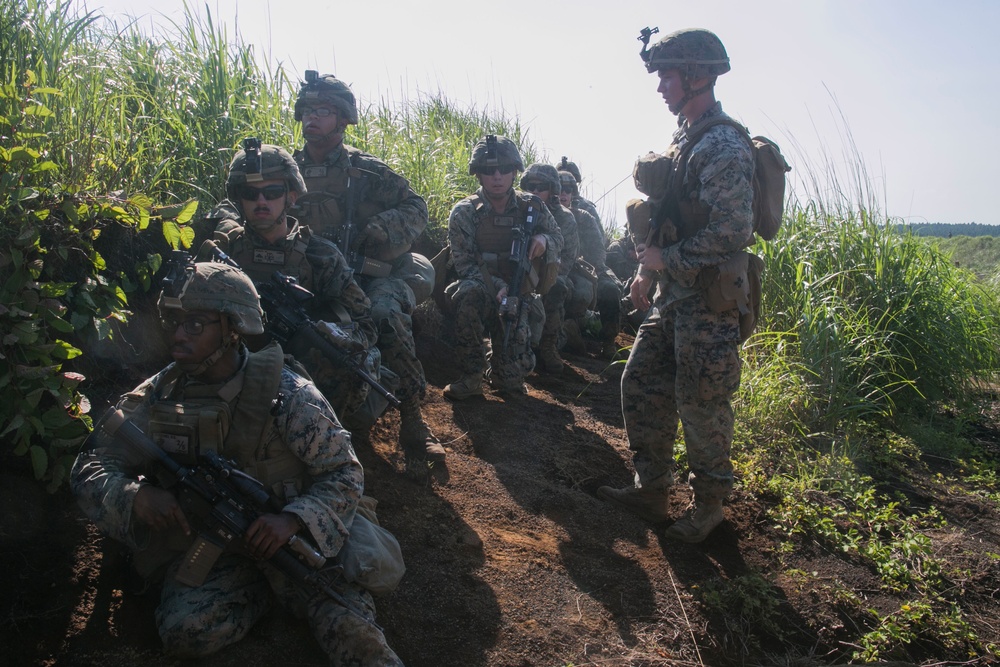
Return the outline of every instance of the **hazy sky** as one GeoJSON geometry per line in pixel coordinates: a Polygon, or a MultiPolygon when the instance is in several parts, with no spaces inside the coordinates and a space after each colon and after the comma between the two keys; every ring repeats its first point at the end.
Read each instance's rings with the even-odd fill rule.
{"type": "MultiPolygon", "coordinates": [[[[600,201],[601,210],[623,222],[625,201],[637,195],[630,177],[637,156],[667,147],[676,122],[656,92],[657,79],[641,65],[637,35],[643,26],[660,27],[659,37],[676,29],[699,26],[717,32],[728,50],[733,70],[719,78],[717,95],[726,110],[757,134],[766,134],[779,143],[792,164],[795,192],[812,192],[811,182],[829,186],[828,164],[837,165],[839,188],[853,191],[853,166],[863,165],[882,211],[907,221],[1000,223],[997,206],[1000,102],[998,96],[1000,3],[993,0],[692,0],[683,3],[660,0],[512,0],[502,3],[467,0],[382,0],[342,2],[319,0],[209,0],[192,4],[201,11],[210,6],[215,22],[225,24],[300,79],[306,68],[333,73],[351,85],[360,102],[396,101],[439,92],[455,103],[502,109],[518,116],[541,152],[553,163],[566,154],[582,167],[585,194],[600,201]]],[[[120,20],[126,15],[142,17],[142,24],[181,16],[181,0],[87,0],[88,7],[120,20]]]]}

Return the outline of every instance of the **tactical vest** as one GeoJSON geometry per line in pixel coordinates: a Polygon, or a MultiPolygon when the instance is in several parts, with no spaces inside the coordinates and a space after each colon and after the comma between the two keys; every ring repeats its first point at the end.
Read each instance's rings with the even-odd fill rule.
{"type": "MultiPolygon", "coordinates": [[[[307,186],[307,193],[299,197],[295,208],[302,223],[307,225],[317,233],[336,242],[340,237],[346,214],[346,196],[350,178],[361,178],[362,170],[352,166],[347,170],[327,163],[307,165],[299,163],[299,167],[307,186]]],[[[354,224],[356,230],[360,230],[371,216],[386,210],[376,203],[366,200],[357,202],[354,224]]],[[[349,162],[353,165],[354,159],[363,151],[344,145],[343,149],[347,154],[349,162]]],[[[340,248],[345,255],[357,248],[340,248]]]]}
{"type": "Polygon", "coordinates": [[[284,238],[280,244],[281,248],[271,247],[260,247],[255,245],[243,227],[237,227],[226,230],[224,235],[227,240],[228,253],[250,278],[256,284],[266,283],[270,281],[275,270],[279,271],[295,279],[307,289],[312,285],[312,268],[305,254],[312,236],[311,229],[299,224],[297,236],[293,239],[284,238]]]}
{"type": "Polygon", "coordinates": [[[275,402],[282,400],[279,389],[285,355],[279,345],[272,344],[255,353],[249,353],[244,368],[224,384],[182,386],[183,375],[175,365],[169,366],[156,383],[147,382],[125,396],[121,408],[129,418],[145,429],[150,438],[179,463],[186,466],[197,464],[200,452],[215,451],[225,458],[234,460],[242,471],[256,478],[285,503],[307,488],[309,480],[305,464],[280,440],[269,442],[265,439],[271,432],[269,422],[275,402]]]}

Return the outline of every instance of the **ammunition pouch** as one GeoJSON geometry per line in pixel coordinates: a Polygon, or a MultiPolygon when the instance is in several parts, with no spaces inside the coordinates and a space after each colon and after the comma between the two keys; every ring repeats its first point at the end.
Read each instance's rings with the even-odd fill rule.
{"type": "Polygon", "coordinates": [[[702,289],[705,302],[713,312],[721,313],[735,308],[739,310],[740,342],[747,340],[753,332],[760,317],[761,303],[761,290],[764,262],[754,254],[741,250],[721,265],[703,269],[698,277],[698,284],[702,289]]]}
{"type": "Polygon", "coordinates": [[[375,510],[378,502],[369,496],[362,496],[357,507],[357,512],[351,525],[349,537],[336,557],[337,564],[342,568],[344,577],[347,581],[356,583],[375,595],[382,595],[393,592],[406,571],[399,543],[391,533],[380,525],[375,510]]]}

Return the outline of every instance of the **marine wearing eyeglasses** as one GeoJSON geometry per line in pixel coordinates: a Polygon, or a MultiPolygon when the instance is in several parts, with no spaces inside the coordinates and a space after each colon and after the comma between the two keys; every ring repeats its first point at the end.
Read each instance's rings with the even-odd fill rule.
{"type": "Polygon", "coordinates": [[[484,376],[495,391],[507,396],[527,393],[523,378],[535,367],[529,319],[538,289],[544,290],[547,286],[528,283],[521,294],[507,294],[513,275],[510,257],[515,228],[523,226],[530,214],[534,225],[527,252],[542,267],[536,276],[542,281],[546,266],[556,266],[563,243],[562,235],[553,216],[538,197],[516,191],[513,186],[518,172],[524,168],[517,146],[506,137],[489,135],[474,145],[469,164],[469,175],[475,175],[480,185],[476,193],[457,203],[450,214],[448,232],[452,262],[458,278],[445,288],[445,304],[456,331],[456,361],[461,377],[445,387],[444,395],[454,401],[482,395],[484,376]],[[504,346],[499,306],[507,296],[526,300],[520,319],[514,325],[509,346],[504,346]],[[491,338],[491,354],[487,357],[484,340],[491,338]]]}
{"type": "Polygon", "coordinates": [[[334,76],[309,70],[299,89],[294,105],[294,117],[301,125],[305,146],[293,153],[310,192],[298,201],[297,214],[301,221],[318,234],[334,240],[345,255],[361,259],[354,264],[356,278],[372,302],[372,315],[379,333],[378,345],[384,365],[399,377],[395,394],[401,400],[399,442],[409,460],[443,461],[447,455],[422,418],[421,400],[426,390],[424,371],[416,353],[411,316],[416,307],[430,295],[434,284],[434,268],[426,257],[412,251],[412,245],[429,223],[426,202],[410,188],[408,181],[381,160],[344,142],[346,129],[359,120],[355,96],[347,84],[334,76]],[[345,233],[349,190],[356,204],[351,233],[345,233]]]}

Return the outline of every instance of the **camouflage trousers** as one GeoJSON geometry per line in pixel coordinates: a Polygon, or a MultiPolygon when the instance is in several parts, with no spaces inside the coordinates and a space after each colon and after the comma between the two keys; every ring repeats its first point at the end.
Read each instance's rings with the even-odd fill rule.
{"type": "Polygon", "coordinates": [[[733,484],[733,469],[730,456],[734,427],[734,417],[731,400],[740,382],[738,309],[717,313],[711,311],[699,293],[665,307],[663,297],[658,297],[638,332],[621,379],[623,414],[636,474],[636,485],[649,488],[666,487],[673,483],[674,447],[678,432],[678,424],[682,425],[690,470],[689,481],[698,499],[708,501],[721,500],[728,496],[733,484]]]}
{"type": "Polygon", "coordinates": [[[542,338],[559,337],[565,319],[566,303],[570,295],[571,283],[567,276],[560,275],[542,299],[544,306],[544,324],[542,330],[542,338]]]}
{"type": "MultiPolygon", "coordinates": [[[[387,644],[381,631],[358,618],[323,594],[307,596],[280,572],[265,564],[259,564],[240,556],[226,554],[219,559],[201,586],[191,587],[178,583],[174,578],[180,558],[168,570],[155,616],[157,627],[167,653],[180,658],[196,658],[209,655],[242,639],[269,608],[272,591],[279,602],[299,618],[306,618],[315,637],[330,659],[330,666],[363,667],[402,666],[402,662],[387,644]]],[[[374,620],[374,605],[369,594],[356,585],[342,583],[333,587],[357,609],[374,620]]]]}
{"type": "Polygon", "coordinates": [[[507,351],[504,351],[504,325],[500,318],[498,303],[495,296],[481,282],[473,280],[461,280],[450,285],[446,291],[454,318],[456,363],[463,375],[474,375],[486,372],[493,387],[511,387],[523,382],[524,378],[535,368],[535,357],[530,345],[531,331],[528,321],[534,295],[526,295],[520,318],[512,324],[507,351]],[[484,340],[488,336],[490,340],[490,351],[488,356],[484,340]]]}
{"type": "Polygon", "coordinates": [[[614,341],[621,328],[621,309],[622,283],[606,273],[599,275],[597,290],[597,302],[596,306],[600,316],[602,327],[600,335],[601,340],[614,341]]]}
{"type": "Polygon", "coordinates": [[[361,286],[371,302],[372,317],[379,331],[377,345],[381,352],[381,363],[400,378],[396,396],[404,403],[409,399],[419,400],[425,393],[426,381],[422,365],[418,359],[412,329],[412,314],[417,304],[415,294],[409,283],[415,279],[410,273],[398,275],[395,271],[386,278],[362,277],[361,286]]]}

